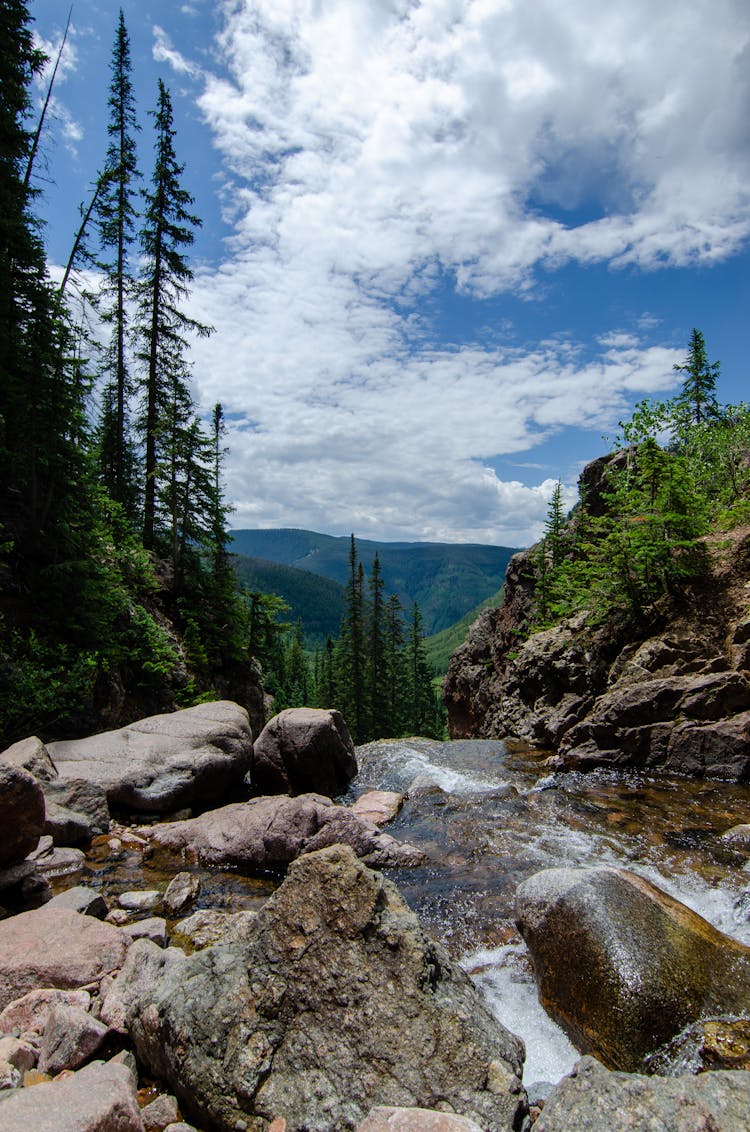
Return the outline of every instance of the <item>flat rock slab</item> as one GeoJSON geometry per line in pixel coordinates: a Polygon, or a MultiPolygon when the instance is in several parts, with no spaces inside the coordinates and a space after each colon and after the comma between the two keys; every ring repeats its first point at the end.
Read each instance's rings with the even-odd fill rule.
{"type": "Polygon", "coordinates": [[[284,868],[299,856],[336,843],[348,844],[367,863],[376,867],[407,866],[422,863],[424,855],[414,847],[398,841],[354,813],[350,807],[337,806],[328,798],[313,793],[292,798],[282,795],[258,798],[213,810],[193,819],[143,828],[141,832],[151,840],[151,852],[160,851],[188,857],[207,865],[236,865],[252,868],[284,868]]]}
{"type": "Polygon", "coordinates": [[[354,813],[377,825],[386,823],[394,819],[398,814],[403,804],[403,795],[397,792],[378,790],[373,790],[362,795],[352,804],[351,808],[354,813]]]}
{"type": "Polygon", "coordinates": [[[339,845],[300,858],[260,911],[246,943],[219,945],[187,956],[173,948],[162,952],[146,941],[137,941],[101,1007],[103,1021],[122,1018],[135,1045],[139,1061],[153,1076],[170,1084],[189,1119],[222,1132],[266,1128],[275,1117],[285,1120],[288,1132],[354,1131],[375,1105],[426,1107],[438,1100],[476,1121],[485,1132],[508,1132],[519,1127],[526,1110],[520,1079],[524,1044],[496,1021],[471,981],[440,946],[429,940],[392,883],[364,866],[347,847],[339,845]]]}
{"type": "Polygon", "coordinates": [[[145,1132],[138,1105],[134,1078],[127,1066],[110,1063],[94,1062],[63,1080],[17,1090],[10,1096],[0,1102],[0,1119],[3,1132],[111,1132],[145,1132]]]}
{"type": "Polygon", "coordinates": [[[750,1127],[750,1074],[739,1071],[721,1071],[667,1078],[642,1076],[608,1071],[592,1057],[586,1057],[577,1063],[572,1074],[561,1081],[551,1093],[540,1116],[534,1124],[534,1132],[634,1132],[739,1132],[750,1127]]]}
{"type": "Polygon", "coordinates": [[[146,813],[161,813],[195,805],[202,807],[220,800],[241,784],[251,765],[252,739],[248,715],[244,708],[229,701],[219,701],[144,719],[121,729],[82,739],[49,743],[48,749],[62,777],[84,779],[97,784],[104,790],[109,808],[146,813]]]}
{"type": "Polygon", "coordinates": [[[121,967],[130,941],[120,929],[69,909],[51,909],[44,907],[17,915],[0,922],[0,1010],[29,991],[39,988],[77,989],[101,978],[105,973],[121,967]]]}

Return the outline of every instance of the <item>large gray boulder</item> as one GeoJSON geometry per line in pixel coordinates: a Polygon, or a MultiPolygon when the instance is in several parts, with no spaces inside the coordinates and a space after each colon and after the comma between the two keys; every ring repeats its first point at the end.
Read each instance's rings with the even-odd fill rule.
{"type": "Polygon", "coordinates": [[[212,810],[192,819],[142,828],[141,832],[151,840],[148,855],[167,854],[181,858],[187,857],[205,865],[231,865],[254,869],[283,868],[300,855],[337,843],[347,844],[367,863],[375,867],[408,866],[423,863],[424,854],[412,846],[398,841],[347,807],[336,805],[328,798],[313,793],[292,798],[282,795],[257,798],[212,810]]]}
{"type": "Polygon", "coordinates": [[[0,867],[20,863],[37,845],[43,831],[45,816],[44,797],[40,786],[33,776],[26,770],[0,759],[0,867]]]}
{"type": "Polygon", "coordinates": [[[644,1076],[609,1071],[592,1057],[586,1057],[577,1063],[572,1073],[558,1084],[547,1099],[544,1109],[534,1125],[534,1132],[671,1132],[739,1132],[750,1127],[750,1073],[737,1071],[723,1071],[669,1078],[644,1076]]]}
{"type": "Polygon", "coordinates": [[[100,786],[105,792],[110,809],[152,813],[164,813],[185,807],[205,807],[221,800],[241,785],[251,763],[252,739],[247,711],[236,703],[219,701],[141,720],[121,729],[81,739],[49,743],[48,748],[62,778],[87,780],[100,786]]]}
{"type": "Polygon", "coordinates": [[[73,989],[83,987],[122,965],[130,941],[120,929],[69,909],[44,907],[16,915],[0,922],[0,1010],[29,991],[39,988],[73,989]]]}
{"type": "Polygon", "coordinates": [[[343,792],[357,773],[357,762],[353,742],[342,716],[336,709],[293,708],[281,712],[269,721],[255,743],[251,779],[253,790],[259,794],[284,794],[296,795],[312,792],[332,797],[343,792]]]}
{"type": "Polygon", "coordinates": [[[750,1014],[750,949],[718,931],[707,921],[642,878],[625,870],[560,868],[542,871],[523,883],[517,891],[515,917],[534,962],[541,1003],[583,1052],[592,1053],[610,1068],[631,1071],[641,1068],[644,1058],[697,1019],[714,1014],[750,1014]]]}
{"type": "Polygon", "coordinates": [[[135,1080],[130,1070],[123,1064],[95,1062],[64,1079],[37,1087],[17,1089],[0,1102],[0,1122],[3,1132],[109,1132],[145,1132],[138,1105],[135,1080]]]}
{"type": "Polygon", "coordinates": [[[438,1107],[472,1118],[487,1132],[518,1128],[526,1108],[520,1078],[524,1044],[494,1019],[470,980],[440,946],[430,941],[392,883],[366,868],[346,846],[334,846],[294,861],[285,880],[262,908],[245,943],[220,944],[187,956],[173,948],[163,952],[145,941],[136,942],[103,1005],[102,1019],[127,1027],[143,1066],[174,1089],[182,1108],[196,1124],[230,1132],[241,1126],[259,1132],[276,1116],[285,1119],[288,1132],[343,1132],[357,1127],[375,1105],[438,1107]]]}

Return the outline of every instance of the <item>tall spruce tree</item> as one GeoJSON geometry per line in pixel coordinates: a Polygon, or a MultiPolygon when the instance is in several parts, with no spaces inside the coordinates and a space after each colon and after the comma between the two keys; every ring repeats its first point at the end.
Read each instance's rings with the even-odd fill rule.
{"type": "Polygon", "coordinates": [[[367,648],[368,718],[370,737],[375,738],[385,737],[388,732],[388,705],[385,626],[384,585],[380,565],[379,557],[376,551],[369,581],[369,589],[370,593],[367,648]]]}
{"type": "Polygon", "coordinates": [[[700,331],[694,328],[691,335],[686,359],[683,364],[674,366],[674,370],[685,375],[677,403],[687,417],[688,423],[699,425],[704,421],[718,416],[718,406],[715,391],[720,369],[720,362],[709,363],[704,336],[700,331]]]}
{"type": "Polygon", "coordinates": [[[108,129],[109,143],[96,197],[96,208],[102,257],[103,284],[99,295],[99,307],[103,323],[111,325],[111,339],[106,355],[107,381],[103,395],[99,445],[102,477],[111,495],[134,517],[137,496],[134,481],[134,461],[128,426],[128,403],[131,387],[127,356],[128,306],[135,290],[135,281],[130,268],[130,252],[136,238],[136,183],[140,176],[137,165],[136,136],[138,131],[131,75],[130,41],[121,8],[112,56],[108,129]]]}
{"type": "Polygon", "coordinates": [[[175,133],[171,98],[163,82],[159,80],[157,110],[153,113],[156,128],[155,161],[150,190],[145,193],[146,210],[140,239],[146,265],[138,285],[138,329],[141,343],[139,357],[146,371],[142,380],[143,402],[140,424],[145,450],[143,540],[148,549],[155,546],[159,508],[164,502],[163,496],[165,469],[168,483],[175,453],[169,454],[168,446],[177,434],[174,424],[175,415],[190,398],[186,363],[187,335],[208,336],[211,328],[189,317],[181,306],[188,293],[193,274],[183,251],[194,243],[194,230],[202,221],[189,210],[194,203],[193,198],[180,182],[185,167],[177,162],[174,144],[175,133]]]}

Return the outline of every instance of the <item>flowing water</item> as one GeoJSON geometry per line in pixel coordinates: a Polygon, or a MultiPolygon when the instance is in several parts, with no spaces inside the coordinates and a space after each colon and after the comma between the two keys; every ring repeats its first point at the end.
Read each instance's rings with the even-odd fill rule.
{"type": "MultiPolygon", "coordinates": [[[[345,802],[375,787],[407,794],[400,814],[387,828],[390,833],[425,850],[429,861],[418,869],[393,870],[390,874],[431,935],[440,940],[471,974],[501,1021],[524,1038],[527,1046],[525,1081],[558,1080],[579,1055],[538,1006],[530,958],[513,922],[513,898],[519,882],[541,869],[558,866],[614,865],[633,869],[703,915],[719,929],[750,945],[750,912],[735,905],[750,880],[747,856],[726,846],[720,835],[732,826],[750,820],[750,787],[673,778],[653,778],[640,773],[547,773],[543,755],[519,744],[479,741],[438,742],[414,739],[376,742],[358,749],[360,772],[345,802]]],[[[143,863],[138,849],[125,844],[114,858],[104,838],[90,855],[81,881],[100,888],[112,900],[126,888],[164,888],[169,878],[143,863]]],[[[246,877],[236,871],[200,871],[204,887],[198,905],[232,910],[259,906],[279,880],[274,877],[246,877]]]]}

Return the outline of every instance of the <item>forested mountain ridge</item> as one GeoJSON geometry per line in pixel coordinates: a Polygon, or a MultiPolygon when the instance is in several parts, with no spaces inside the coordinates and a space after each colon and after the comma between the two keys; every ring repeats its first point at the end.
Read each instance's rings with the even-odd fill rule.
{"type": "MultiPolygon", "coordinates": [[[[432,635],[453,625],[467,613],[498,590],[508,563],[516,551],[512,548],[491,545],[408,542],[379,542],[357,538],[357,545],[366,571],[371,568],[374,558],[378,556],[386,590],[397,595],[406,609],[418,602],[426,634],[432,635]]],[[[345,585],[348,577],[349,538],[325,535],[306,529],[232,529],[232,551],[238,555],[259,558],[304,570],[345,585]]]]}
{"type": "Polygon", "coordinates": [[[515,557],[508,568],[503,606],[483,611],[452,659],[442,691],[454,737],[518,737],[559,753],[552,765],[583,769],[598,766],[631,766],[745,781],[750,777],[750,410],[746,405],[720,406],[714,394],[719,365],[708,362],[702,335],[694,330],[683,371],[687,374],[681,393],[667,404],[642,403],[620,432],[620,448],[585,467],[579,483],[580,503],[566,520],[557,492],[551,503],[544,537],[538,545],[515,557]]]}

